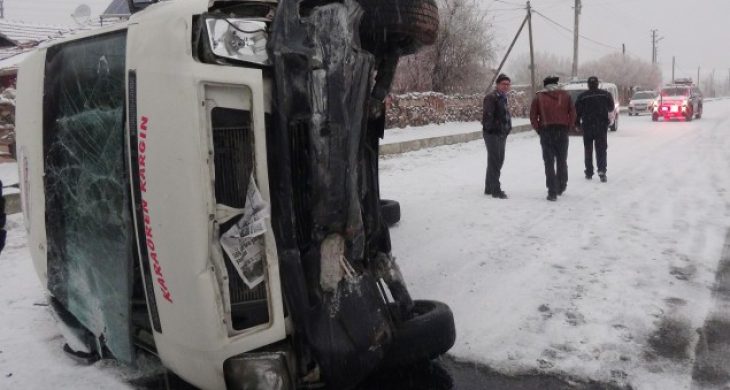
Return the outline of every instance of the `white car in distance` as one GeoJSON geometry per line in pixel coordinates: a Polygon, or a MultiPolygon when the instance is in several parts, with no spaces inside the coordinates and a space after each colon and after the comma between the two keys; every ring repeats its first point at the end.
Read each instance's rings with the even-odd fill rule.
{"type": "Polygon", "coordinates": [[[649,114],[652,112],[653,108],[657,95],[656,91],[636,91],[630,100],[628,108],[629,116],[635,115],[637,116],[644,113],[649,114]]]}

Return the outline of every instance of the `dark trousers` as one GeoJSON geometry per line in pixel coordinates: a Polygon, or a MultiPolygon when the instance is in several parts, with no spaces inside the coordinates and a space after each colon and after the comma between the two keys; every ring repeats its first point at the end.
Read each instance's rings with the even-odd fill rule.
{"type": "Polygon", "coordinates": [[[500,176],[502,167],[504,162],[506,145],[507,134],[491,134],[483,132],[483,137],[486,145],[488,161],[485,182],[485,193],[497,193],[501,191],[500,176]]]}
{"type": "Polygon", "coordinates": [[[592,129],[584,129],[583,142],[584,140],[585,162],[585,175],[590,176],[594,175],[593,156],[593,152],[594,144],[595,142],[596,161],[599,174],[604,173],[605,175],[607,168],[607,127],[602,128],[592,129]]]}
{"type": "Polygon", "coordinates": [[[546,179],[546,185],[549,194],[556,194],[561,193],[566,189],[568,178],[567,159],[569,142],[568,135],[568,126],[549,125],[540,131],[540,140],[542,148],[546,179]]]}

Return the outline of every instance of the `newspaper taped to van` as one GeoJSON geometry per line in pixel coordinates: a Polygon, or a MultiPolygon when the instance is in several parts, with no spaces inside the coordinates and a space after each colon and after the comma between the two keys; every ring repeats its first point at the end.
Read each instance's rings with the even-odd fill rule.
{"type": "Polygon", "coordinates": [[[245,205],[242,216],[232,227],[221,236],[220,243],[246,285],[250,288],[254,288],[264,280],[264,267],[265,251],[264,234],[266,230],[266,219],[270,217],[268,204],[263,199],[256,185],[253,175],[251,175],[247,191],[245,205]]]}

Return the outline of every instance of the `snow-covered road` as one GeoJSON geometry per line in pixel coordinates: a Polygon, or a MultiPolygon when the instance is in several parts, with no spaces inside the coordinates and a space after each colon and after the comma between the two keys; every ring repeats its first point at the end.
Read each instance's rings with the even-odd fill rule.
{"type": "Polygon", "coordinates": [[[535,133],[514,135],[508,141],[502,184],[510,199],[500,200],[482,195],[487,153],[482,142],[430,149],[386,159],[381,164],[382,197],[400,200],[403,220],[392,231],[393,249],[414,296],[443,300],[453,308],[457,324],[457,342],[451,353],[458,358],[479,361],[509,374],[533,370],[570,374],[578,377],[632,384],[637,389],[689,389],[697,327],[701,327],[712,302],[710,292],[730,221],[730,101],[707,103],[703,119],[691,122],[653,123],[649,117],[622,117],[619,132],[609,133],[608,184],[583,178],[583,146],[581,137],[570,137],[568,190],[556,203],[545,201],[546,192],[539,140],[535,133]]]}
{"type": "MultiPolygon", "coordinates": [[[[609,135],[608,184],[583,179],[581,138],[571,137],[568,191],[555,203],[547,202],[539,142],[533,132],[510,136],[502,182],[511,199],[497,200],[482,195],[486,157],[482,141],[436,148],[383,159],[381,176],[383,197],[400,200],[403,219],[392,231],[394,252],[415,297],[443,300],[453,307],[459,335],[452,354],[458,358],[479,361],[508,374],[537,370],[599,380],[629,383],[637,389],[689,389],[697,327],[701,327],[712,305],[711,288],[730,219],[730,101],[706,103],[705,118],[692,122],[652,123],[649,117],[623,117],[619,131],[609,135]]],[[[90,367],[78,366],[61,352],[62,341],[47,310],[44,297],[31,265],[19,214],[10,218],[8,245],[0,257],[0,389],[128,389],[130,380],[146,373],[121,368],[105,360],[90,367]]]]}

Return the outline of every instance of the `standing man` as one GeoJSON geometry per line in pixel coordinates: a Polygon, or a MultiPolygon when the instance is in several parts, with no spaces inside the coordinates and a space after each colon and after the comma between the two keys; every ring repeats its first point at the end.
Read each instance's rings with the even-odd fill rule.
{"type": "Polygon", "coordinates": [[[532,127],[538,132],[542,149],[548,193],[547,200],[554,201],[566,190],[568,178],[567,159],[569,141],[567,133],[576,120],[576,112],[571,97],[566,91],[559,89],[558,85],[559,77],[549,76],[544,79],[544,89],[537,93],[531,104],[530,119],[532,127]]]}
{"type": "Polygon", "coordinates": [[[614,111],[614,100],[610,93],[604,90],[599,89],[599,81],[597,77],[593,76],[588,78],[588,84],[589,90],[584,92],[578,96],[576,103],[577,118],[576,127],[582,128],[585,154],[585,175],[586,179],[591,180],[594,173],[593,160],[593,147],[595,142],[597,168],[601,182],[607,182],[606,170],[607,168],[607,135],[609,124],[609,113],[614,111]]]}
{"type": "Polygon", "coordinates": [[[512,128],[511,117],[508,107],[508,99],[507,95],[511,86],[511,79],[502,73],[497,77],[495,89],[486,95],[483,102],[483,117],[482,121],[483,131],[483,137],[487,148],[488,160],[485,183],[485,194],[500,199],[507,199],[506,193],[501,189],[500,176],[505,156],[506,139],[512,128]]]}

